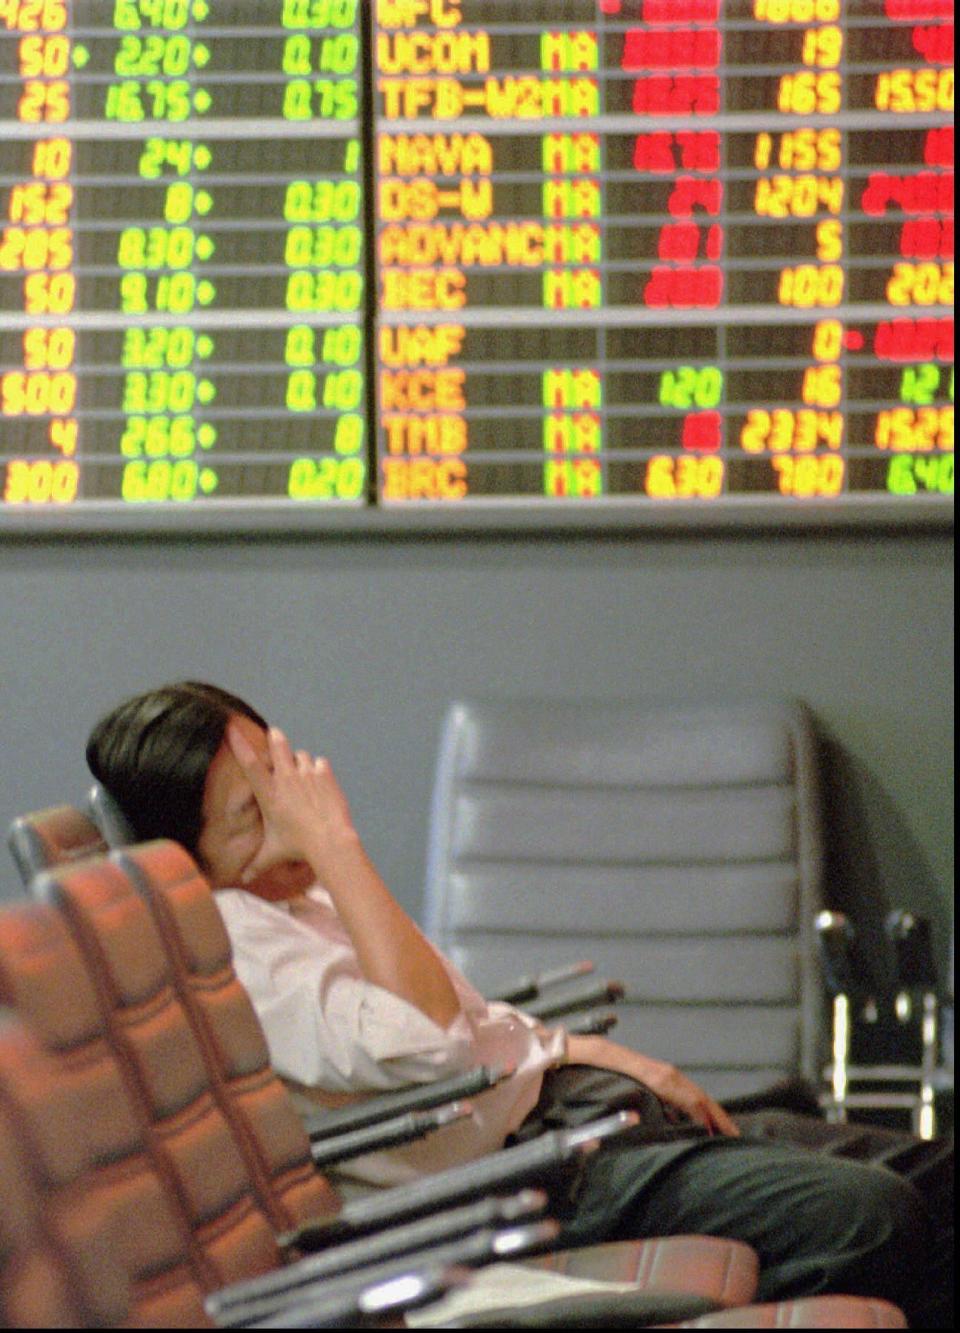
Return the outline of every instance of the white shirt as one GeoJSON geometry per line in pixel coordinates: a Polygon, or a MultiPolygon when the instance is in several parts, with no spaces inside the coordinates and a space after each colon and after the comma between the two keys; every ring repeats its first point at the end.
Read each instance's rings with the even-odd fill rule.
{"type": "Polygon", "coordinates": [[[545,1029],[535,1019],[502,1002],[487,1002],[446,959],[440,956],[460,1000],[461,1012],[445,1030],[405,1000],[364,979],[351,940],[324,888],[315,885],[301,898],[274,904],[238,888],[217,891],[216,899],[232,943],[236,973],[250,995],[265,1032],[273,1067],[289,1086],[302,1112],[318,1110],[310,1090],[338,1093],[387,1091],[413,1082],[430,1082],[483,1065],[516,1067],[513,1076],[471,1100],[475,1116],[446,1127],[414,1143],[343,1164],[342,1172],[372,1184],[391,1185],[495,1151],[537,1103],[544,1071],[562,1060],[565,1042],[563,1028],[545,1029]]]}

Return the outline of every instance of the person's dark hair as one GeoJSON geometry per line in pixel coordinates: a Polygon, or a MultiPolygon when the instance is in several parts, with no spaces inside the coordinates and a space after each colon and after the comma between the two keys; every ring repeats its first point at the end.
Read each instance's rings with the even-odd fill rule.
{"type": "Polygon", "coordinates": [[[239,713],[266,729],[265,719],[245,701],[214,685],[186,680],[160,687],[123,702],[98,722],[87,741],[86,759],[91,772],[113,798],[130,823],[138,840],[173,838],[194,855],[202,829],[202,803],[207,771],[221,746],[229,719],[239,713]]]}

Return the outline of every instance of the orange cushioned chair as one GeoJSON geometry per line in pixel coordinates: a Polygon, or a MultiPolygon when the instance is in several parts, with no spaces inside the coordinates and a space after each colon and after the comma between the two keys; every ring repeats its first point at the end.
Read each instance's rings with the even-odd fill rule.
{"type": "MultiPolygon", "coordinates": [[[[118,864],[103,860],[78,864],[41,882],[41,889],[64,910],[95,983],[102,1030],[115,1052],[125,1091],[135,1106],[186,1233],[198,1283],[207,1294],[232,1281],[278,1269],[281,1259],[274,1235],[277,1221],[287,1228],[309,1217],[322,1219],[316,1229],[324,1243],[373,1230],[451,1202],[462,1202],[482,1188],[517,1184],[515,1162],[522,1163],[524,1177],[532,1170],[550,1174],[567,1155],[564,1146],[547,1135],[532,1156],[509,1149],[490,1158],[492,1183],[480,1172],[453,1173],[455,1192],[436,1176],[413,1190],[388,1191],[338,1211],[339,1201],[312,1166],[308,1142],[301,1131],[299,1159],[290,1151],[297,1121],[291,1107],[272,1094],[283,1089],[267,1065],[264,1075],[262,1034],[253,1018],[253,1075],[225,1079],[222,1065],[212,1074],[171,980],[171,969],[145,903],[118,864]],[[238,1133],[238,1105],[248,1117],[242,1135],[238,1133]],[[248,1164],[260,1154],[259,1173],[248,1164]]],[[[743,1278],[734,1288],[726,1282],[719,1293],[728,1300],[749,1299],[756,1275],[750,1250],[722,1241],[704,1240],[698,1286],[725,1267],[736,1250],[743,1278]]],[[[206,904],[207,924],[228,960],[229,952],[209,889],[186,854],[171,844],[166,851],[181,878],[193,886],[189,897],[206,904]]],[[[671,1241],[654,1243],[663,1258],[654,1266],[641,1243],[623,1243],[618,1252],[628,1264],[617,1275],[627,1279],[630,1268],[662,1277],[671,1241]]],[[[237,1016],[249,1003],[229,968],[219,994],[232,1000],[222,1011],[234,1036],[246,1026],[237,1016]]],[[[47,970],[47,992],[58,992],[60,967],[47,970]]],[[[230,1050],[230,1040],[220,1029],[210,1049],[230,1050]]],[[[686,1304],[704,1308],[699,1291],[686,1304]]],[[[683,1257],[689,1262],[695,1248],[687,1240],[683,1257]]],[[[232,1072],[252,1066],[242,1058],[232,1072]]],[[[0,954],[5,933],[0,923],[0,954]]]]}

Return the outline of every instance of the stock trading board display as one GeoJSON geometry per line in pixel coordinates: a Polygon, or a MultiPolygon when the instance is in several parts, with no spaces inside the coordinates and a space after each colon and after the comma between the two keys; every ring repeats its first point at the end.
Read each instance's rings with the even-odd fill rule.
{"type": "Polygon", "coordinates": [[[323,524],[335,515],[526,514],[536,521],[713,521],[719,517],[950,519],[953,493],[953,4],[943,0],[255,0],[0,0],[0,520],[90,514],[222,516],[241,527],[259,513],[323,524]]]}

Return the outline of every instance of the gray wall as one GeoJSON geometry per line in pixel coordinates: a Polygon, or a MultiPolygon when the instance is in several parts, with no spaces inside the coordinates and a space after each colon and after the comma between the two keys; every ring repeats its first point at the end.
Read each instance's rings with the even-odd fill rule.
{"type": "MultiPolygon", "coordinates": [[[[447,701],[460,695],[682,699],[794,694],[808,700],[824,726],[838,820],[835,871],[840,906],[847,881],[885,906],[902,904],[934,914],[941,957],[946,955],[953,887],[952,536],[942,534],[886,536],[877,534],[688,539],[464,539],[276,541],[56,541],[0,544],[0,825],[19,812],[80,797],[87,783],[81,748],[92,721],[126,694],[176,677],[210,678],[248,697],[300,743],[332,758],[369,848],[397,895],[416,916],[420,913],[427,816],[434,748],[447,701]]],[[[12,866],[0,864],[0,895],[17,893],[12,866]]]]}

